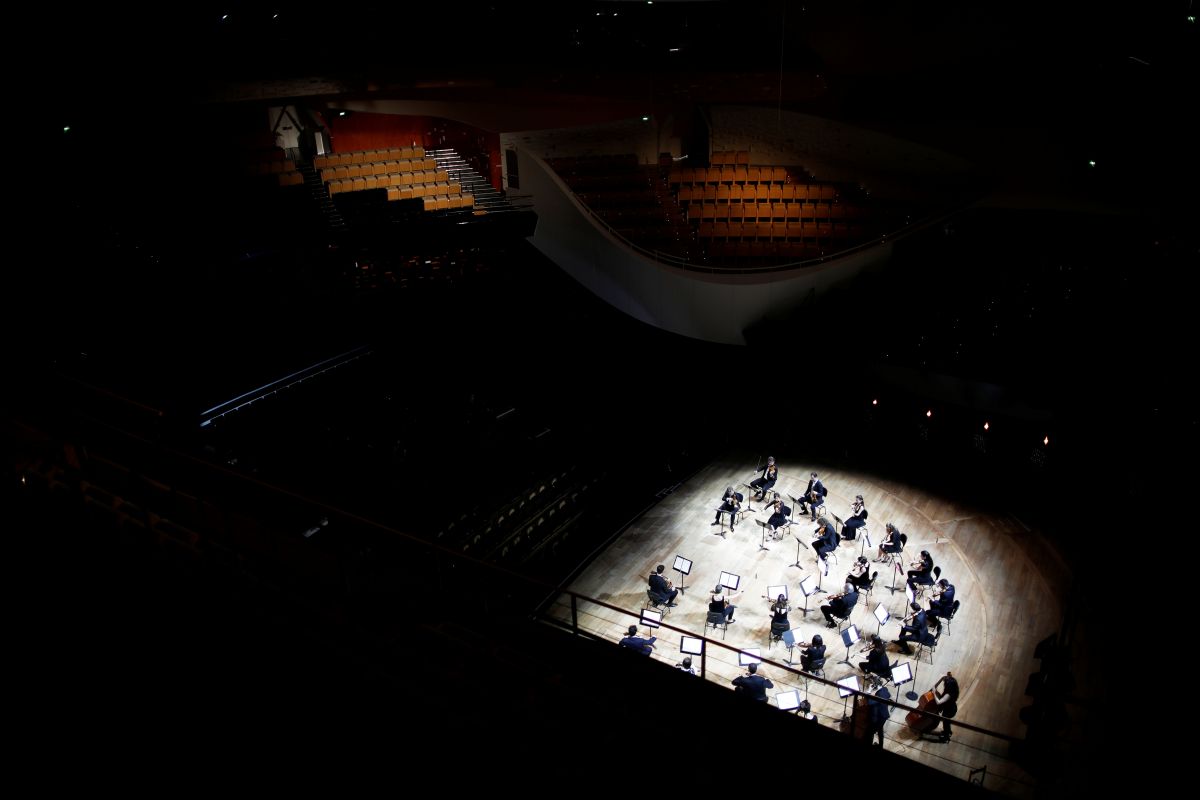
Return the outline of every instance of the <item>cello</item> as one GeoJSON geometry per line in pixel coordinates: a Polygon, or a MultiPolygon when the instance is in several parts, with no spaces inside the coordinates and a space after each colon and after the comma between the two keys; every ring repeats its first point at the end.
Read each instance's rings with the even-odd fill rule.
{"type": "Polygon", "coordinates": [[[931,689],[919,697],[918,710],[910,711],[906,716],[906,723],[909,729],[919,734],[923,734],[932,730],[940,722],[937,718],[920,712],[929,711],[936,714],[935,691],[931,689]]]}

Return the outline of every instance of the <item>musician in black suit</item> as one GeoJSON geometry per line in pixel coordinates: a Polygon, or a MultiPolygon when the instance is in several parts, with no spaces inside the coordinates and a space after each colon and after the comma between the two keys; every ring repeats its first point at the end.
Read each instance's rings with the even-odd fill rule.
{"type": "Polygon", "coordinates": [[[766,496],[766,492],[770,490],[775,484],[778,478],[777,469],[774,456],[769,456],[765,465],[757,467],[755,471],[762,471],[762,476],[756,479],[749,484],[758,494],[760,499],[766,496]]]}
{"type": "Polygon", "coordinates": [[[732,680],[733,685],[737,687],[737,691],[757,701],[767,701],[766,689],[775,687],[773,682],[763,676],[757,675],[758,664],[753,663],[747,666],[747,675],[740,676],[732,680]]]}
{"type": "Polygon", "coordinates": [[[800,509],[800,513],[809,513],[811,507],[811,516],[814,521],[816,520],[816,510],[818,506],[822,505],[827,494],[827,489],[820,480],[816,472],[812,472],[811,477],[804,494],[801,498],[800,509]]]}
{"type": "Polygon", "coordinates": [[[910,608],[913,612],[911,622],[906,625],[902,625],[902,633],[895,643],[901,646],[903,653],[912,655],[913,651],[908,642],[913,641],[920,643],[928,643],[932,640],[928,632],[927,615],[916,601],[910,603],[910,608]]]}
{"type": "Polygon", "coordinates": [[[619,641],[620,646],[628,648],[647,656],[649,656],[654,648],[654,643],[657,638],[652,636],[648,639],[637,636],[637,626],[630,625],[627,632],[627,636],[619,641]]]}
{"type": "Polygon", "coordinates": [[[828,596],[829,603],[821,606],[820,609],[827,621],[827,627],[836,628],[837,624],[833,619],[833,615],[847,620],[858,600],[858,592],[853,583],[846,582],[841,593],[828,596]]]}
{"type": "Polygon", "coordinates": [[[730,526],[731,530],[735,528],[744,498],[743,494],[735,491],[733,487],[729,485],[726,489],[722,499],[722,504],[718,510],[713,525],[720,524],[720,515],[727,512],[730,516],[730,526]]]}
{"type": "MultiPolygon", "coordinates": [[[[837,549],[839,540],[833,524],[823,517],[818,522],[818,527],[815,532],[820,536],[811,544],[821,562],[825,562],[827,553],[837,549]]],[[[828,571],[828,566],[826,562],[825,569],[825,575],[828,571]]]]}
{"type": "Polygon", "coordinates": [[[865,507],[862,495],[856,495],[855,501],[852,505],[852,515],[843,523],[841,535],[842,539],[851,540],[856,538],[858,529],[866,524],[868,513],[865,507]]]}
{"type": "Polygon", "coordinates": [[[664,565],[660,564],[656,568],[655,572],[649,576],[649,585],[652,592],[661,597],[669,605],[675,605],[675,599],[679,592],[679,590],[673,588],[672,582],[664,578],[662,573],[665,569],[664,565]]]}
{"type": "Polygon", "coordinates": [[[876,691],[874,697],[868,697],[867,708],[868,717],[867,730],[869,744],[874,745],[874,738],[878,736],[878,746],[882,748],[884,743],[884,728],[892,709],[890,705],[876,701],[876,697],[887,700],[891,700],[891,694],[884,685],[876,691]]]}
{"type": "Polygon", "coordinates": [[[820,635],[814,635],[808,647],[803,650],[801,654],[801,666],[803,671],[809,672],[813,672],[822,668],[825,658],[826,648],[820,635]]]}

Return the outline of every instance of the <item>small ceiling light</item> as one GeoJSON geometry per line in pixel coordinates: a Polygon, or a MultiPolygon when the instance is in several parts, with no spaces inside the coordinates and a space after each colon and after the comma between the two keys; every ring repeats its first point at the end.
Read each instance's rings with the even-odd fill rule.
{"type": "Polygon", "coordinates": [[[929,418],[932,416],[932,412],[931,410],[927,410],[926,413],[926,417],[929,418]]]}
{"type": "Polygon", "coordinates": [[[872,403],[873,406],[878,404],[878,400],[873,398],[872,403]]]}
{"type": "Polygon", "coordinates": [[[983,423],[983,428],[985,431],[989,430],[989,424],[986,420],[984,424],[983,423]]]}
{"type": "Polygon", "coordinates": [[[1049,441],[1049,437],[1047,436],[1049,435],[1045,436],[1043,440],[1043,444],[1048,447],[1049,441]]]}

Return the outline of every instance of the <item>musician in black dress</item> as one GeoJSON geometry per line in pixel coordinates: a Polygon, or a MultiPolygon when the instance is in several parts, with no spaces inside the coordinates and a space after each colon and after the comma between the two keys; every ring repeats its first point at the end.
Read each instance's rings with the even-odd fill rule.
{"type": "Polygon", "coordinates": [[[922,550],[918,560],[910,563],[910,565],[915,568],[907,572],[907,581],[911,587],[915,590],[917,585],[930,585],[933,583],[932,572],[934,565],[933,559],[927,550],[922,550]]]}
{"type": "Polygon", "coordinates": [[[885,681],[891,679],[892,673],[890,662],[886,652],[886,645],[878,634],[872,634],[868,648],[867,660],[858,664],[860,670],[867,674],[872,674],[882,677],[885,681]]]}
{"type": "Polygon", "coordinates": [[[841,534],[842,539],[851,540],[856,538],[858,534],[858,529],[866,524],[868,513],[865,507],[862,495],[856,495],[852,508],[852,514],[843,524],[841,534]]]}
{"type": "Polygon", "coordinates": [[[814,635],[808,647],[803,650],[801,654],[801,666],[803,671],[810,672],[814,672],[822,668],[825,660],[826,648],[820,635],[814,635]]]}
{"type": "Polygon", "coordinates": [[[942,731],[938,739],[943,742],[947,742],[951,737],[951,725],[950,720],[957,714],[957,702],[959,695],[959,686],[957,681],[949,670],[934,686],[936,709],[937,713],[944,718],[942,731]]]}
{"type": "Polygon", "coordinates": [[[885,525],[885,537],[880,543],[877,558],[874,560],[878,562],[886,561],[889,555],[900,552],[902,547],[899,530],[890,522],[885,525]]]}
{"type": "Polygon", "coordinates": [[[729,597],[722,593],[717,593],[712,595],[708,610],[711,613],[720,613],[724,615],[727,624],[734,622],[733,618],[737,607],[729,601],[729,597]]]}
{"type": "Polygon", "coordinates": [[[765,497],[767,492],[774,486],[778,478],[777,469],[774,456],[769,456],[765,465],[756,468],[756,472],[761,470],[762,476],[756,479],[749,484],[758,494],[758,499],[765,497]]]}
{"type": "Polygon", "coordinates": [[[779,497],[778,493],[775,493],[775,499],[772,506],[772,512],[767,524],[768,526],[768,532],[777,537],[782,534],[777,533],[780,529],[788,523],[791,512],[791,508],[785,505],[779,497]]]}
{"type": "Polygon", "coordinates": [[[735,528],[745,498],[743,494],[735,491],[733,487],[729,485],[726,489],[722,499],[722,504],[718,510],[713,525],[720,524],[720,515],[727,512],[730,516],[730,526],[731,530],[735,528]]]}
{"type": "Polygon", "coordinates": [[[868,560],[865,556],[859,556],[853,564],[849,573],[846,577],[846,582],[854,584],[857,589],[862,590],[866,588],[871,582],[870,572],[868,560]]]}
{"type": "Polygon", "coordinates": [[[786,598],[784,594],[779,594],[776,599],[771,605],[770,610],[772,614],[771,627],[772,636],[781,637],[782,633],[790,629],[790,625],[788,614],[790,609],[786,598]]]}

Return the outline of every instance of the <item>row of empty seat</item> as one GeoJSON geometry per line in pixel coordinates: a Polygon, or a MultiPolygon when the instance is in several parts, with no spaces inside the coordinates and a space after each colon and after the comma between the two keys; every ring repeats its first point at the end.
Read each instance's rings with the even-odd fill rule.
{"type": "Polygon", "coordinates": [[[677,197],[681,204],[693,202],[719,203],[745,200],[754,201],[798,202],[823,200],[828,201],[835,200],[838,196],[837,188],[830,184],[769,184],[759,183],[742,185],[715,185],[679,186],[677,197]]]}
{"type": "MultiPolygon", "coordinates": [[[[431,195],[427,194],[421,198],[423,202],[423,210],[428,211],[464,208],[474,208],[474,198],[472,194],[431,195]]],[[[388,200],[394,200],[409,199],[404,196],[402,189],[392,189],[388,190],[388,200]]]]}
{"type": "Polygon", "coordinates": [[[348,192],[363,191],[373,189],[385,189],[408,192],[404,197],[422,197],[426,195],[449,194],[461,194],[461,184],[447,181],[432,181],[417,183],[393,183],[388,180],[389,176],[368,176],[352,179],[347,179],[332,181],[327,185],[330,196],[341,193],[348,192]]]}
{"type": "Polygon", "coordinates": [[[715,164],[743,164],[748,165],[750,155],[749,151],[713,151],[711,155],[710,163],[715,164]]]}
{"type": "Polygon", "coordinates": [[[745,203],[736,203],[692,205],[687,208],[689,221],[704,220],[724,220],[759,221],[864,219],[872,216],[867,209],[844,203],[797,203],[775,202],[745,203]]]}
{"type": "Polygon", "coordinates": [[[318,170],[333,166],[337,166],[399,160],[418,159],[423,159],[425,155],[425,149],[419,146],[414,147],[390,148],[375,150],[368,150],[329,154],[317,156],[314,160],[313,165],[318,170]]]}
{"type": "Polygon", "coordinates": [[[812,179],[800,171],[781,166],[765,166],[722,165],[707,167],[691,167],[672,169],[668,178],[670,185],[721,184],[774,183],[807,183],[812,179]]]}
{"type": "Polygon", "coordinates": [[[849,240],[865,238],[868,234],[867,227],[859,223],[840,222],[835,224],[828,222],[821,223],[789,221],[785,222],[760,222],[754,223],[702,222],[698,228],[698,235],[702,238],[736,241],[772,240],[820,242],[826,240],[849,240]]]}
{"type": "Polygon", "coordinates": [[[370,175],[399,174],[433,170],[437,169],[436,158],[423,158],[421,159],[411,159],[380,161],[320,168],[319,171],[322,182],[326,182],[337,179],[352,178],[370,175]]]}

